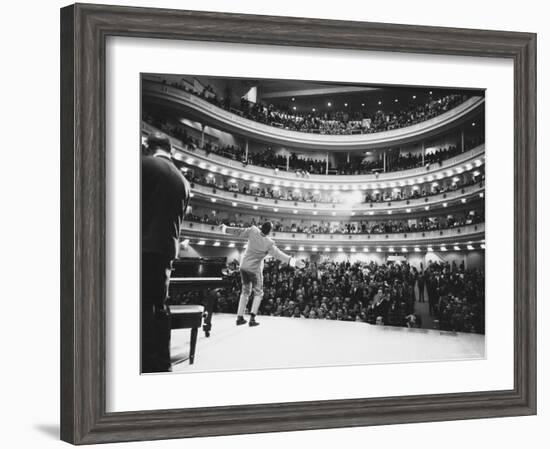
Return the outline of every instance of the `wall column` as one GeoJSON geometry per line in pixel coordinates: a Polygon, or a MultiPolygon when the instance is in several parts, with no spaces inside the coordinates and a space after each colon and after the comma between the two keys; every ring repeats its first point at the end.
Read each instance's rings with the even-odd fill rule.
{"type": "Polygon", "coordinates": [[[290,159],[290,154],[291,153],[287,152],[286,159],[286,171],[289,171],[290,159]]]}
{"type": "Polygon", "coordinates": [[[326,157],[326,173],[324,174],[328,175],[329,173],[329,153],[327,150],[326,157]]]}
{"type": "Polygon", "coordinates": [[[201,124],[201,140],[200,145],[201,149],[204,148],[205,140],[205,125],[203,124],[201,124]]]}
{"type": "Polygon", "coordinates": [[[383,172],[386,172],[387,166],[386,168],[386,163],[387,159],[386,154],[387,150],[384,150],[383,153],[383,172]]]}
{"type": "Polygon", "coordinates": [[[461,152],[463,153],[465,150],[465,141],[464,130],[461,130],[461,152]]]}
{"type": "Polygon", "coordinates": [[[245,141],[245,161],[249,162],[248,161],[249,149],[249,141],[247,138],[245,141]]]}

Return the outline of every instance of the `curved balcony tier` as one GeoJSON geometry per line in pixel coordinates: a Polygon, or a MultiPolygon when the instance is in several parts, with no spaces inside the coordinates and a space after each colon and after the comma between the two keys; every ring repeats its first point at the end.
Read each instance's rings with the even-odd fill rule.
{"type": "Polygon", "coordinates": [[[417,142],[440,134],[474,117],[484,107],[484,98],[477,96],[472,97],[454,108],[428,120],[409,126],[388,131],[366,134],[344,135],[332,135],[308,133],[287,130],[264,124],[245,118],[214,105],[203,99],[184,90],[160,82],[143,79],[142,84],[142,90],[144,101],[168,105],[177,105],[178,109],[188,117],[226,131],[250,138],[257,141],[299,148],[306,150],[350,151],[355,150],[365,150],[417,142]]]}
{"type": "MultiPolygon", "coordinates": [[[[375,189],[418,184],[424,182],[443,179],[483,165],[485,161],[485,144],[480,145],[455,157],[444,160],[441,164],[433,164],[406,170],[374,174],[348,175],[316,175],[312,174],[307,177],[299,176],[294,172],[290,172],[251,165],[246,165],[241,162],[210,153],[200,149],[192,149],[182,143],[177,139],[170,137],[175,152],[174,157],[188,165],[194,166],[224,175],[251,181],[283,186],[316,189],[328,189],[338,188],[342,185],[364,189],[375,189]]],[[[142,132],[147,135],[158,130],[147,123],[142,123],[142,132]]]]}
{"type": "MultiPolygon", "coordinates": [[[[451,249],[456,245],[465,245],[473,243],[480,244],[485,240],[485,227],[483,222],[464,226],[440,230],[420,232],[379,234],[313,234],[282,232],[273,232],[272,236],[279,246],[290,245],[301,245],[308,248],[317,247],[319,251],[327,247],[334,249],[336,247],[349,248],[354,247],[360,251],[367,247],[371,250],[378,248],[398,247],[398,251],[404,247],[410,250],[417,246],[425,247],[446,245],[451,249]]],[[[221,233],[219,226],[207,224],[184,221],[180,239],[191,239],[198,240],[213,246],[217,242],[226,246],[230,244],[244,244],[247,240],[238,238],[234,235],[221,233]]]]}
{"type": "Polygon", "coordinates": [[[198,184],[193,184],[193,204],[205,204],[212,207],[234,208],[245,209],[255,213],[276,212],[281,215],[297,216],[310,218],[315,215],[319,217],[345,217],[349,219],[351,213],[358,218],[373,215],[380,215],[412,213],[419,212],[424,213],[428,210],[447,207],[454,203],[467,204],[484,196],[484,185],[480,182],[456,190],[430,196],[413,199],[384,202],[345,204],[347,203],[318,203],[266,198],[232,192],[198,184]]]}

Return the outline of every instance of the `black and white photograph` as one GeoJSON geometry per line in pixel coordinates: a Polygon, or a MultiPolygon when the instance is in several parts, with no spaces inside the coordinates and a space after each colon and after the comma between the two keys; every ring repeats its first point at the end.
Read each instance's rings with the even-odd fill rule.
{"type": "Polygon", "coordinates": [[[301,80],[230,78],[210,76],[143,73],[141,79],[141,373],[244,370],[480,359],[485,358],[485,90],[415,86],[354,84],[301,80]]]}

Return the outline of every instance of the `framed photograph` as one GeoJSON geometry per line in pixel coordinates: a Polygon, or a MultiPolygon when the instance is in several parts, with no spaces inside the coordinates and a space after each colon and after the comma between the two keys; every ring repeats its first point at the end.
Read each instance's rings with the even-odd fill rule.
{"type": "Polygon", "coordinates": [[[536,34],[79,4],[61,9],[61,439],[80,444],[526,415],[536,414],[536,34]]]}

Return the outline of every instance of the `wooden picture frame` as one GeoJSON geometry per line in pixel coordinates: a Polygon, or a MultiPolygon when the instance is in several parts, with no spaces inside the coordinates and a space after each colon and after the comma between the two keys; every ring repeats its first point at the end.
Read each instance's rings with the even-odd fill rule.
{"type": "Polygon", "coordinates": [[[525,415],[536,414],[536,34],[493,31],[204,12],[77,4],[61,9],[61,439],[74,444],[83,444],[358,426],[525,415]],[[106,36],[119,36],[382,51],[509,58],[514,62],[514,338],[514,388],[510,390],[363,399],[338,400],[106,413],[105,334],[106,290],[106,247],[105,50],[106,36]]]}

